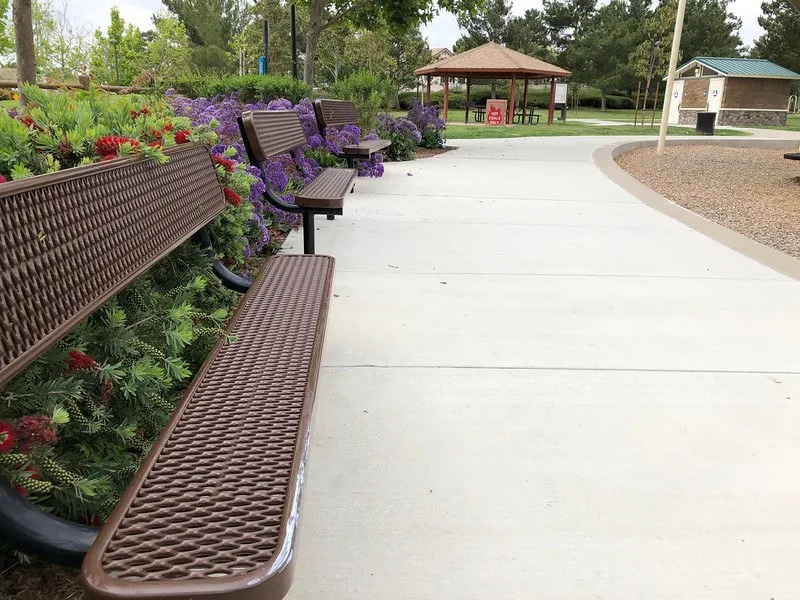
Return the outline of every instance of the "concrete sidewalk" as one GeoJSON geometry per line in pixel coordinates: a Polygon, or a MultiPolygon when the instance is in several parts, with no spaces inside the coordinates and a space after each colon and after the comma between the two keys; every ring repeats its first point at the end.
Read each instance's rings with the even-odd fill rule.
{"type": "MultiPolygon", "coordinates": [[[[645,206],[604,176],[592,162],[592,152],[610,138],[459,140],[460,149],[437,158],[389,165],[382,180],[359,180],[341,219],[317,222],[317,250],[337,257],[337,268],[302,511],[296,578],[290,600],[589,599],[786,599],[800,597],[800,510],[800,285],[645,206]]],[[[286,245],[298,252],[303,243],[293,234],[286,245]]]]}

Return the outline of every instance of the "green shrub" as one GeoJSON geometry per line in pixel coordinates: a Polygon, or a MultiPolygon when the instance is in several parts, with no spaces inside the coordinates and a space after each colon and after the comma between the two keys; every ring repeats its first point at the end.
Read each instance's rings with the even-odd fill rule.
{"type": "Polygon", "coordinates": [[[329,93],[337,99],[351,101],[355,104],[359,120],[358,125],[363,129],[370,130],[376,126],[378,114],[382,111],[388,109],[393,101],[395,88],[391,80],[365,71],[361,71],[352,74],[330,86],[329,93]]]}
{"type": "Polygon", "coordinates": [[[236,93],[241,101],[248,103],[252,103],[260,101],[268,101],[285,98],[295,103],[299,102],[302,98],[310,96],[312,91],[310,87],[304,83],[290,77],[262,75],[247,75],[228,77],[198,77],[181,79],[167,83],[164,88],[172,88],[181,95],[191,98],[211,98],[225,94],[236,93]]]}

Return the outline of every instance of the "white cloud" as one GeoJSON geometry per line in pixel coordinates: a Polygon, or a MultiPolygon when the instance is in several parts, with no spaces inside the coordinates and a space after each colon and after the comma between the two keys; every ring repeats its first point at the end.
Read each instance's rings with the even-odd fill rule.
{"type": "Polygon", "coordinates": [[[104,30],[110,24],[110,11],[113,6],[117,6],[123,19],[127,23],[131,23],[143,30],[152,29],[151,17],[153,13],[166,9],[160,0],[68,0],[68,11],[72,18],[80,24],[86,23],[93,30],[99,27],[104,30]]]}
{"type": "MultiPolygon", "coordinates": [[[[423,27],[422,32],[428,38],[428,42],[431,47],[446,47],[451,48],[461,34],[455,17],[451,13],[443,12],[430,23],[423,27]]],[[[754,39],[760,36],[763,32],[757,21],[761,13],[761,0],[734,0],[728,9],[742,19],[742,27],[740,34],[745,44],[752,45],[754,39]]],[[[542,0],[516,0],[513,4],[512,10],[513,14],[523,14],[527,9],[534,8],[542,9],[542,0]]]]}

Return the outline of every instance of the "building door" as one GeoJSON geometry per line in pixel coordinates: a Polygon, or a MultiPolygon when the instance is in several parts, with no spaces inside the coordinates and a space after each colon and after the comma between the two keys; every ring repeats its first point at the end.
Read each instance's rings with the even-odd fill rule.
{"type": "Polygon", "coordinates": [[[679,120],[679,109],[682,99],[683,93],[684,81],[677,79],[674,82],[672,97],[670,105],[669,116],[668,120],[669,124],[678,124],[679,120]]]}
{"type": "Polygon", "coordinates": [[[721,108],[725,82],[725,78],[720,77],[718,78],[712,78],[709,83],[708,100],[708,111],[718,113],[721,108]]]}

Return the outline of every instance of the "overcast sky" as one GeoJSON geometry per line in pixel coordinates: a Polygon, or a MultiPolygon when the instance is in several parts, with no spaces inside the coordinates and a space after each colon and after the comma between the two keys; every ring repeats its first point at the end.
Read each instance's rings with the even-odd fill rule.
{"type": "MultiPolygon", "coordinates": [[[[69,11],[76,20],[88,24],[93,29],[99,26],[104,28],[108,25],[110,6],[117,5],[120,9],[121,15],[126,21],[131,22],[144,29],[151,26],[150,17],[153,12],[164,10],[160,0],[69,0],[69,11]]],[[[448,13],[444,13],[422,29],[431,47],[451,47],[460,34],[455,18],[448,13]]],[[[760,11],[761,0],[735,0],[731,5],[731,11],[741,17],[743,24],[741,35],[745,43],[750,45],[762,32],[757,22],[760,11]]],[[[513,12],[518,15],[530,8],[541,8],[543,0],[513,0],[513,12]]],[[[59,0],[55,0],[54,4],[60,4],[59,0]]]]}

